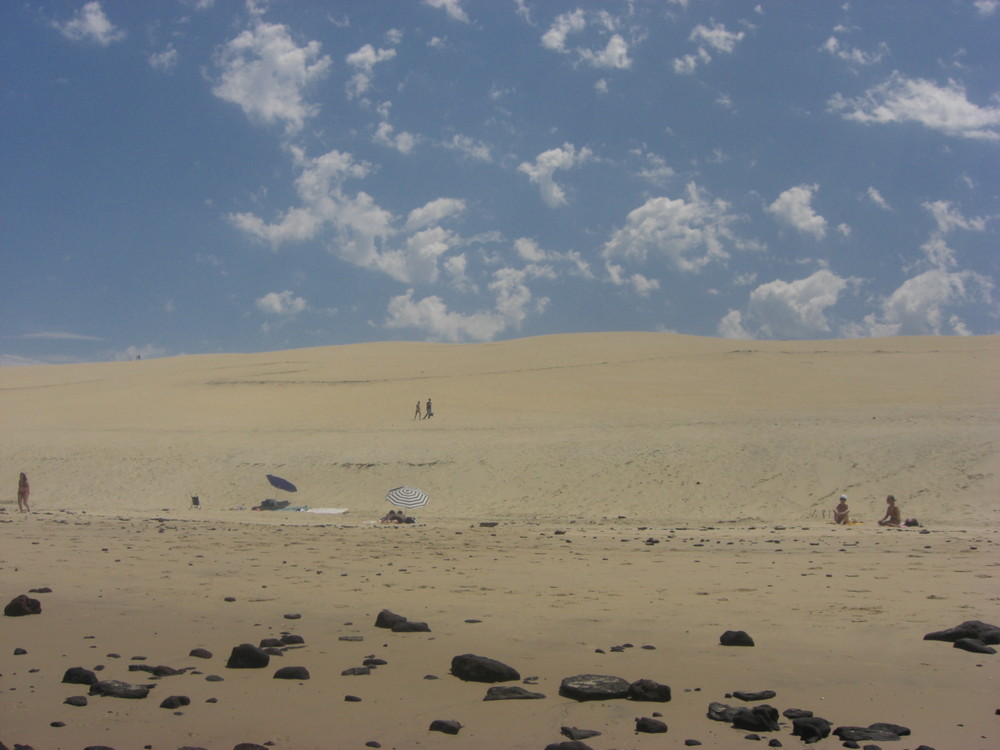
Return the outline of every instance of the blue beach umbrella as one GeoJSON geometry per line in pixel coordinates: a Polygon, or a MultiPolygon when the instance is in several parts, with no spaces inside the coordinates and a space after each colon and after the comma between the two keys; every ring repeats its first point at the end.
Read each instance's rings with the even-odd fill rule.
{"type": "Polygon", "coordinates": [[[271,474],[267,474],[266,477],[269,482],[273,487],[289,492],[297,492],[297,488],[294,484],[287,480],[271,474]]]}

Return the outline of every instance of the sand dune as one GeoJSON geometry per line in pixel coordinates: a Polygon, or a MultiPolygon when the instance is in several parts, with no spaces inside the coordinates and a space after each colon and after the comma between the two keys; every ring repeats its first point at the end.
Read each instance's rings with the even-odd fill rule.
{"type": "Polygon", "coordinates": [[[622,515],[677,521],[735,519],[789,520],[821,518],[837,494],[848,492],[860,517],[877,517],[885,493],[897,495],[907,515],[938,522],[996,518],[999,338],[909,338],[816,342],[744,342],[654,334],[585,334],[473,345],[387,343],[244,355],[195,356],[137,362],[5,369],[0,374],[0,408],[5,416],[0,445],[4,465],[31,476],[37,506],[102,512],[180,510],[196,492],[211,511],[254,505],[272,492],[262,477],[268,472],[286,475],[301,488],[295,503],[317,507],[348,507],[359,516],[379,513],[386,489],[401,484],[419,485],[434,497],[433,517],[596,517],[622,515]],[[414,403],[434,398],[436,417],[412,422],[414,403]]]}

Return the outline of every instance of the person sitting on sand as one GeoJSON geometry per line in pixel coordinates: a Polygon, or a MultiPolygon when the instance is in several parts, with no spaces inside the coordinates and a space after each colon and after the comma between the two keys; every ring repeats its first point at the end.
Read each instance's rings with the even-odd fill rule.
{"type": "Polygon", "coordinates": [[[30,512],[29,502],[30,488],[28,480],[25,473],[21,471],[20,475],[17,496],[18,508],[19,512],[30,512]]]}
{"type": "Polygon", "coordinates": [[[886,498],[887,508],[885,514],[882,519],[878,521],[878,525],[882,526],[897,527],[901,527],[901,512],[893,495],[888,495],[886,498]]]}
{"type": "Polygon", "coordinates": [[[849,524],[849,511],[847,503],[847,496],[842,494],[839,499],[839,503],[835,507],[833,513],[833,520],[835,524],[849,524]]]}
{"type": "Polygon", "coordinates": [[[403,514],[401,511],[391,510],[379,520],[380,522],[387,523],[403,523],[403,514]]]}

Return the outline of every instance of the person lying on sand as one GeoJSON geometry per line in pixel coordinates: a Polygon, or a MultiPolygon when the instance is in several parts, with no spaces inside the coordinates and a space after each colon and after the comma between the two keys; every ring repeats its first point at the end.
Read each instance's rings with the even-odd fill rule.
{"type": "Polygon", "coordinates": [[[385,523],[407,524],[411,524],[415,523],[415,519],[413,517],[407,516],[401,511],[392,510],[380,519],[380,522],[385,523]]]}
{"type": "Polygon", "coordinates": [[[901,527],[901,512],[893,495],[888,495],[886,498],[887,508],[884,517],[878,521],[878,525],[882,526],[897,527],[901,527]]]}
{"type": "Polygon", "coordinates": [[[845,525],[850,523],[849,516],[849,511],[847,503],[847,496],[842,494],[839,499],[838,503],[835,507],[833,513],[833,521],[837,524],[843,524],[845,525]]]}

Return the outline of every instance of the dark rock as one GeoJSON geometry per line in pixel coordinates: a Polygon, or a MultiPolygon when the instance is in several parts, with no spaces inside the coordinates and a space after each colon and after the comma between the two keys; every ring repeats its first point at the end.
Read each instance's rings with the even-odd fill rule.
{"type": "Polygon", "coordinates": [[[973,638],[990,645],[1000,645],[1000,627],[974,620],[964,622],[958,626],[946,630],[929,633],[924,636],[923,640],[936,640],[950,642],[954,642],[964,638],[973,638]]]}
{"type": "Polygon", "coordinates": [[[93,671],[80,667],[74,667],[66,670],[62,679],[63,683],[90,685],[96,684],[99,680],[93,671]]]}
{"type": "Polygon", "coordinates": [[[85,750],[113,750],[115,749],[108,746],[99,745],[97,746],[88,746],[83,749],[85,750]]]}
{"type": "Polygon", "coordinates": [[[281,640],[277,638],[270,637],[262,639],[259,643],[259,648],[263,649],[272,648],[279,648],[285,644],[281,640]]]}
{"type": "Polygon", "coordinates": [[[380,658],[375,658],[371,657],[363,660],[362,665],[370,667],[375,667],[387,665],[389,663],[385,660],[380,658]]]}
{"type": "Polygon", "coordinates": [[[594,730],[579,729],[575,727],[562,726],[560,730],[561,734],[567,737],[571,740],[581,740],[593,737],[600,736],[601,732],[594,730]]]}
{"type": "Polygon", "coordinates": [[[181,674],[188,670],[182,669],[177,669],[163,665],[153,666],[141,664],[132,664],[127,668],[131,671],[142,671],[158,677],[173,676],[181,674]]]}
{"type": "Polygon", "coordinates": [[[559,692],[561,696],[581,701],[625,699],[629,694],[630,683],[622,678],[614,676],[590,674],[581,674],[562,679],[559,692]]]}
{"type": "Polygon", "coordinates": [[[303,636],[292,634],[286,634],[281,637],[281,643],[285,645],[300,645],[305,643],[303,636]]]}
{"type": "Polygon", "coordinates": [[[257,647],[249,643],[245,643],[233,648],[226,665],[227,668],[236,669],[264,668],[268,666],[270,656],[257,647]]]}
{"type": "Polygon", "coordinates": [[[753,639],[744,631],[725,631],[720,638],[720,644],[724,646],[738,646],[751,647],[755,646],[753,639]]]}
{"type": "Polygon", "coordinates": [[[768,743],[769,748],[770,747],[775,747],[779,748],[783,746],[781,742],[776,738],[772,738],[768,743]]]}
{"type": "Polygon", "coordinates": [[[381,748],[381,744],[376,741],[370,741],[365,743],[365,747],[366,747],[377,748],[375,749],[381,748]]]}
{"type": "Polygon", "coordinates": [[[361,702],[362,700],[360,697],[352,695],[345,695],[344,700],[346,702],[361,702]]]}
{"type": "Polygon", "coordinates": [[[788,708],[782,712],[782,715],[789,719],[802,718],[810,717],[814,715],[812,711],[808,710],[793,708],[788,708]]]}
{"type": "Polygon", "coordinates": [[[407,618],[401,615],[394,613],[384,608],[378,615],[376,619],[375,626],[380,628],[391,629],[398,623],[407,621],[407,618]]]}
{"type": "Polygon", "coordinates": [[[204,680],[211,682],[219,682],[224,681],[224,678],[218,675],[208,675],[204,680]]]}
{"type": "Polygon", "coordinates": [[[163,700],[160,705],[160,708],[171,709],[176,709],[185,706],[190,705],[190,697],[179,695],[174,695],[163,700]]]}
{"type": "Polygon", "coordinates": [[[545,750],[593,750],[590,746],[580,741],[575,740],[563,741],[565,742],[551,743],[545,746],[545,750]]]}
{"type": "Polygon", "coordinates": [[[147,697],[152,686],[148,685],[136,685],[116,680],[98,681],[90,687],[89,694],[129,699],[142,699],[147,697]]]}
{"type": "Polygon", "coordinates": [[[310,680],[310,674],[306,667],[302,666],[287,666],[277,670],[273,676],[274,679],[303,680],[310,680]]]}
{"type": "Polygon", "coordinates": [[[270,656],[276,656],[280,657],[285,655],[282,647],[276,647],[272,646],[261,649],[264,653],[270,656]]]}
{"type": "Polygon", "coordinates": [[[240,743],[234,746],[233,750],[271,750],[267,746],[261,745],[254,743],[240,743]]]}
{"type": "Polygon", "coordinates": [[[816,742],[829,736],[831,731],[831,722],[820,717],[811,716],[809,717],[797,717],[792,720],[793,726],[792,735],[800,738],[807,744],[811,744],[816,742]]]}
{"type": "Polygon", "coordinates": [[[72,696],[65,699],[63,703],[73,706],[79,707],[88,706],[88,698],[85,696],[72,696]]]}
{"type": "Polygon", "coordinates": [[[13,654],[14,655],[23,655],[27,654],[27,651],[23,648],[18,647],[14,649],[13,654]]]}
{"type": "Polygon", "coordinates": [[[391,628],[392,632],[400,633],[407,632],[431,632],[429,625],[425,622],[421,622],[405,620],[405,621],[395,623],[391,628]]]}
{"type": "Polygon", "coordinates": [[[467,681],[490,683],[502,682],[520,679],[520,674],[513,668],[496,660],[471,654],[464,654],[453,657],[451,664],[451,673],[460,679],[467,681]]]}
{"type": "Polygon", "coordinates": [[[744,739],[754,741],[759,741],[762,739],[757,733],[751,733],[744,736],[744,739]]]}
{"type": "Polygon", "coordinates": [[[52,589],[48,587],[41,587],[29,589],[29,593],[37,593],[41,594],[46,593],[51,593],[52,589]]]}
{"type": "Polygon", "coordinates": [[[754,732],[762,731],[766,732],[779,730],[777,709],[765,704],[760,706],[756,706],[751,709],[745,708],[739,708],[733,718],[733,728],[754,732]]]}
{"type": "Polygon", "coordinates": [[[734,707],[718,702],[713,702],[709,704],[707,715],[710,719],[727,723],[732,723],[736,714],[740,711],[745,709],[741,707],[734,707]]]}
{"type": "Polygon", "coordinates": [[[687,739],[683,742],[685,746],[698,746],[702,745],[702,742],[696,739],[687,739]]]}
{"type": "Polygon", "coordinates": [[[998,651],[981,640],[974,638],[962,638],[957,640],[953,643],[953,647],[975,653],[988,654],[996,654],[998,651]]]}
{"type": "Polygon", "coordinates": [[[491,528],[496,527],[499,523],[495,521],[484,521],[479,523],[479,527],[491,528]]]}
{"type": "Polygon", "coordinates": [[[189,656],[197,658],[206,659],[212,658],[213,654],[209,651],[203,648],[196,648],[189,651],[189,656]]]}
{"type": "Polygon", "coordinates": [[[39,600],[31,598],[24,594],[22,594],[11,600],[5,607],[4,612],[4,616],[17,617],[41,613],[41,605],[39,600]]]}
{"type": "Polygon", "coordinates": [[[371,675],[371,668],[363,666],[361,667],[354,667],[343,670],[341,673],[342,676],[356,676],[371,675]]]}
{"type": "Polygon", "coordinates": [[[773,699],[776,695],[776,692],[772,690],[765,690],[761,691],[752,692],[744,691],[735,691],[731,694],[737,698],[746,702],[750,702],[773,699]]]}
{"type": "Polygon", "coordinates": [[[890,723],[882,722],[877,722],[869,725],[869,729],[894,733],[898,736],[908,736],[911,734],[911,730],[907,727],[890,723]]]}
{"type": "Polygon", "coordinates": [[[292,620],[296,620],[301,619],[301,614],[297,613],[287,613],[283,615],[284,619],[292,620]]]}
{"type": "Polygon", "coordinates": [[[628,698],[635,701],[658,702],[669,702],[671,699],[671,688],[668,686],[649,679],[640,679],[630,684],[629,689],[628,698]]]}
{"type": "Polygon", "coordinates": [[[668,730],[667,724],[661,720],[648,717],[635,718],[635,731],[638,733],[666,733],[668,730]]]}
{"type": "Polygon", "coordinates": [[[438,731],[446,734],[457,735],[459,732],[462,726],[458,721],[452,720],[433,720],[429,727],[429,731],[438,731]]]}
{"type": "Polygon", "coordinates": [[[842,741],[894,741],[899,739],[899,735],[894,732],[857,726],[843,726],[835,728],[832,733],[842,741]]]}
{"type": "Polygon", "coordinates": [[[518,686],[491,686],[487,691],[484,701],[507,700],[542,699],[546,697],[544,694],[530,691],[518,686]]]}

